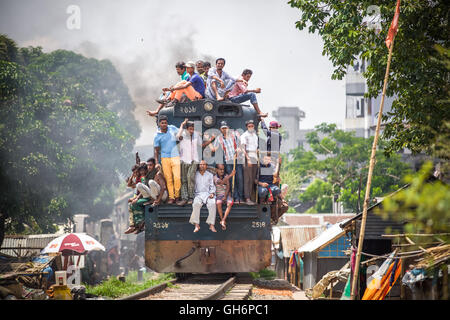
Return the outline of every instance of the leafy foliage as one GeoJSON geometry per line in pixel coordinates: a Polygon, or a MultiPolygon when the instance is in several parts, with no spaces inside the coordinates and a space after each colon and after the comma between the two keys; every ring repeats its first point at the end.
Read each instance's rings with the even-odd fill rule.
{"type": "MultiPolygon", "coordinates": [[[[383,203],[383,209],[378,212],[385,218],[389,217],[392,219],[400,221],[406,221],[405,229],[405,233],[420,234],[450,233],[450,187],[446,184],[438,180],[434,181],[428,180],[432,174],[433,166],[433,162],[427,162],[422,167],[420,171],[414,175],[408,175],[404,181],[410,185],[391,197],[386,198],[383,203]]],[[[420,243],[425,238],[418,238],[414,240],[420,243]]],[[[447,243],[449,237],[445,237],[447,243]]]]}
{"type": "Polygon", "coordinates": [[[136,273],[133,273],[123,282],[119,280],[115,277],[111,277],[97,286],[92,286],[86,285],[87,293],[93,294],[105,297],[116,298],[132,295],[133,294],[164,282],[174,279],[174,273],[166,273],[160,274],[157,279],[148,278],[153,274],[146,274],[144,283],[138,283],[136,273]]]}
{"type": "MultiPolygon", "coordinates": [[[[449,96],[448,49],[449,45],[448,26],[448,16],[450,5],[448,1],[402,1],[400,9],[399,29],[395,41],[391,66],[391,73],[387,92],[387,96],[396,96],[390,113],[383,115],[383,121],[386,125],[382,136],[388,141],[385,151],[391,153],[407,148],[414,152],[426,151],[431,154],[430,147],[436,136],[444,129],[445,123],[450,120],[449,96]]],[[[360,57],[369,63],[364,75],[367,81],[368,97],[376,97],[381,94],[387,61],[388,52],[384,42],[395,10],[396,1],[373,0],[353,1],[329,0],[289,0],[290,6],[301,11],[300,19],[296,23],[296,27],[300,30],[307,28],[310,33],[318,33],[324,41],[323,55],[327,55],[335,68],[331,79],[341,79],[345,76],[347,66],[352,65],[356,58],[360,57]],[[379,23],[381,30],[375,27],[375,23],[379,23]],[[371,12],[374,7],[379,11],[371,12]],[[378,18],[375,13],[380,13],[378,18]]]]}
{"type": "MultiPolygon", "coordinates": [[[[300,177],[289,190],[291,197],[296,196],[303,202],[314,201],[316,205],[309,211],[314,212],[332,212],[333,198],[339,202],[343,202],[345,210],[356,212],[360,211],[364,199],[370,155],[374,137],[369,138],[355,137],[353,132],[346,132],[336,129],[336,125],[324,123],[316,126],[315,130],[307,134],[307,140],[312,151],[306,151],[301,147],[291,151],[292,160],[287,165],[282,167],[281,177],[288,176],[300,177]],[[305,182],[311,182],[304,192],[299,193],[299,185],[305,182]]],[[[409,165],[403,162],[397,153],[387,157],[382,150],[386,143],[380,142],[376,157],[377,161],[372,180],[372,198],[382,196],[397,190],[400,186],[401,179],[409,170],[409,165]]],[[[288,182],[283,180],[283,184],[288,182]]]]}
{"type": "Polygon", "coordinates": [[[46,54],[39,48],[17,48],[13,41],[2,35],[0,41],[0,215],[7,224],[7,232],[24,232],[24,224],[36,223],[41,232],[52,232],[54,223],[63,222],[77,213],[87,213],[100,219],[109,214],[113,205],[112,187],[119,183],[118,173],[129,171],[128,163],[135,139],[141,129],[133,116],[134,105],[120,76],[109,61],[89,59],[69,51],[59,50],[46,54]]]}

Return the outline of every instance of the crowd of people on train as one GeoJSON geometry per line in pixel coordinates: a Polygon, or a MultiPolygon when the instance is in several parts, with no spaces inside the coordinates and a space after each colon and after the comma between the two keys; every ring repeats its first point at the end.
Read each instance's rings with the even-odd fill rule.
{"type": "Polygon", "coordinates": [[[278,129],[282,126],[276,121],[271,121],[268,128],[263,119],[268,113],[262,113],[257,102],[256,95],[262,89],[248,90],[248,82],[252,74],[251,70],[245,69],[240,77],[236,80],[224,72],[225,59],[218,58],[214,69],[208,62],[186,63],[180,62],[176,64],[176,69],[182,80],[173,86],[162,89],[163,93],[157,101],[159,105],[158,110],[146,112],[151,116],[157,116],[158,130],[154,138],[154,157],[142,162],[138,161],[132,168],[132,175],[127,180],[127,186],[135,189],[133,197],[129,199],[130,225],[125,233],[138,233],[144,230],[144,205],[158,206],[161,202],[180,206],[192,205],[192,212],[189,222],[194,225],[194,233],[200,230],[200,209],[205,204],[208,210],[207,222],[211,231],[215,232],[216,211],[218,211],[222,229],[226,231],[226,219],[233,205],[254,205],[258,203],[269,204],[281,197],[279,172],[281,164],[281,157],[279,153],[282,138],[278,129]],[[169,123],[166,115],[157,115],[162,108],[174,105],[184,99],[194,100],[206,98],[213,100],[229,100],[236,103],[240,103],[250,100],[260,119],[259,123],[264,134],[264,142],[259,138],[256,123],[252,120],[245,121],[246,131],[241,134],[225,121],[220,121],[220,132],[217,136],[195,131],[195,122],[184,119],[179,128],[169,123]]]}

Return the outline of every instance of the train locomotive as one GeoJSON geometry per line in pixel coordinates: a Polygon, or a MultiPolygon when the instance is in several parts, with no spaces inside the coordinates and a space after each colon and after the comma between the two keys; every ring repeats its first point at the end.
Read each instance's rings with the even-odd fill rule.
{"type": "MultiPolygon", "coordinates": [[[[145,262],[147,267],[158,272],[193,273],[223,273],[258,272],[271,264],[271,206],[266,204],[249,205],[245,204],[234,204],[228,217],[226,231],[218,227],[216,233],[211,232],[208,228],[205,221],[208,214],[206,206],[202,207],[200,217],[200,229],[197,233],[193,233],[193,226],[188,222],[192,211],[192,205],[178,206],[174,204],[163,204],[153,207],[148,204],[145,208],[145,262]]],[[[253,120],[256,128],[260,121],[253,107],[230,102],[202,99],[177,104],[173,107],[163,108],[158,115],[167,115],[169,123],[179,127],[186,118],[194,122],[196,131],[201,131],[218,136],[221,121],[226,120],[231,129],[246,131],[246,120],[253,120]]],[[[217,223],[220,219],[216,214],[217,223]]]]}

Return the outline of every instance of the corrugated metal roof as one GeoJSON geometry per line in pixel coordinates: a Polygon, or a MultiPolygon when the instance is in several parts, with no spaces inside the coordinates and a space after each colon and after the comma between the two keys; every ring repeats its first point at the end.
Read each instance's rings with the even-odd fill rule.
{"type": "Polygon", "coordinates": [[[313,225],[309,226],[283,226],[279,227],[280,231],[280,239],[283,251],[284,257],[289,257],[291,252],[297,250],[301,246],[309,241],[314,238],[323,231],[323,227],[319,225],[313,225]]]}
{"type": "Polygon", "coordinates": [[[322,232],[312,240],[306,243],[297,250],[300,252],[314,252],[320,250],[330,243],[341,237],[341,236],[345,234],[345,230],[341,228],[339,223],[334,224],[334,225],[322,232]]]}
{"type": "Polygon", "coordinates": [[[355,213],[341,214],[322,214],[316,213],[314,214],[286,214],[282,216],[282,221],[290,225],[321,225],[329,223],[332,224],[351,218],[355,217],[355,213]]]}
{"type": "Polygon", "coordinates": [[[5,235],[2,245],[0,249],[0,252],[12,256],[22,256],[30,254],[35,253],[39,254],[42,249],[51,241],[59,236],[59,234],[42,234],[38,235],[5,235]]]}

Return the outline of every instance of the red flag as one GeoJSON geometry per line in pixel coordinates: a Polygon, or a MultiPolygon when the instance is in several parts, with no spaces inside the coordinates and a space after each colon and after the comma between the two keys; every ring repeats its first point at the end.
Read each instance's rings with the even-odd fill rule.
{"type": "Polygon", "coordinates": [[[389,48],[394,38],[397,33],[398,29],[398,22],[400,11],[400,0],[397,0],[396,8],[395,13],[388,32],[388,35],[385,41],[386,46],[389,48]]]}

